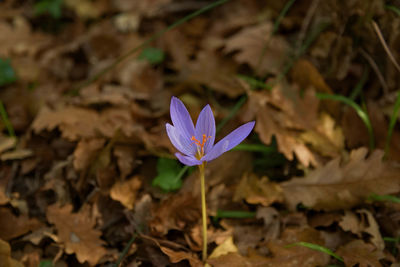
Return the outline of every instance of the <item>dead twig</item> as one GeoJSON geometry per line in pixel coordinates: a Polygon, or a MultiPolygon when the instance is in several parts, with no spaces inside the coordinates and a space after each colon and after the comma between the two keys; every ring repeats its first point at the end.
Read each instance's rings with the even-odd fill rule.
{"type": "Polygon", "coordinates": [[[373,58],[364,50],[362,48],[360,51],[362,56],[366,59],[374,71],[378,78],[380,82],[384,92],[384,95],[387,96],[389,91],[388,87],[384,78],[373,58]]]}
{"type": "Polygon", "coordinates": [[[379,39],[383,47],[389,58],[399,72],[400,72],[400,67],[393,55],[388,46],[383,36],[381,31],[380,31],[379,27],[375,21],[372,21],[372,24],[375,31],[378,36],[379,39]]]}

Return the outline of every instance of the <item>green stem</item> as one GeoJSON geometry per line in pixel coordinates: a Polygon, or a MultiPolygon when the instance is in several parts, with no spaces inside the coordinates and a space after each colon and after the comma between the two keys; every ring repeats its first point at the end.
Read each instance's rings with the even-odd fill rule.
{"type": "Polygon", "coordinates": [[[199,169],[201,186],[201,198],[202,208],[202,212],[203,240],[203,249],[202,258],[204,262],[206,261],[207,257],[207,219],[206,206],[205,187],[205,173],[204,171],[205,167],[205,163],[201,164],[203,165],[199,165],[199,169]]]}
{"type": "Polygon", "coordinates": [[[9,119],[5,108],[1,100],[0,101],[0,116],[3,121],[4,124],[7,130],[10,137],[14,137],[16,136],[14,130],[14,129],[9,119]]]}

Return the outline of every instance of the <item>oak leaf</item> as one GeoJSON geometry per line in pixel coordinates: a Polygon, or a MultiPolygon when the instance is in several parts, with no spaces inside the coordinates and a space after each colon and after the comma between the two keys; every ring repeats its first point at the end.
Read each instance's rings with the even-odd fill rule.
{"type": "Polygon", "coordinates": [[[121,182],[117,181],[112,187],[110,191],[110,197],[115,200],[118,201],[127,208],[131,210],[134,208],[137,195],[138,191],[140,188],[142,184],[141,180],[137,177],[136,176],[126,181],[121,182]]]}
{"type": "Polygon", "coordinates": [[[346,266],[354,266],[356,265],[362,267],[371,267],[369,266],[379,267],[383,265],[378,261],[385,257],[383,252],[381,250],[377,249],[371,244],[365,243],[364,241],[357,239],[359,240],[354,240],[339,248],[336,252],[338,255],[342,257],[346,266]]]}
{"type": "Polygon", "coordinates": [[[244,199],[250,204],[260,204],[264,206],[268,206],[275,202],[283,202],[284,199],[281,187],[276,183],[269,181],[267,177],[259,178],[256,174],[251,174],[245,173],[242,178],[236,189],[235,194],[233,200],[238,201],[244,199]]]}
{"type": "Polygon", "coordinates": [[[103,246],[105,242],[99,238],[102,234],[100,230],[95,229],[95,219],[90,214],[89,207],[83,207],[81,211],[77,213],[72,213],[72,205],[66,205],[60,208],[57,204],[47,207],[47,218],[50,223],[54,224],[58,232],[59,241],[63,243],[65,247],[65,252],[68,254],[74,254],[75,252],[77,258],[80,263],[84,263],[86,261],[91,265],[96,265],[99,261],[107,252],[103,246]]]}
{"type": "Polygon", "coordinates": [[[339,157],[329,162],[324,166],[318,168],[312,171],[304,178],[295,178],[281,184],[285,197],[287,203],[291,209],[295,209],[296,206],[301,203],[307,207],[322,210],[331,210],[348,209],[361,203],[371,194],[390,194],[400,192],[400,182],[398,178],[400,169],[389,162],[382,162],[383,152],[378,150],[374,151],[368,158],[366,158],[368,151],[365,147],[351,151],[348,162],[341,164],[341,158],[339,157]]]}
{"type": "Polygon", "coordinates": [[[273,35],[273,24],[270,22],[266,22],[257,25],[245,27],[240,31],[227,39],[224,51],[227,53],[238,51],[233,57],[239,63],[247,63],[255,70],[257,74],[263,76],[268,73],[278,74],[281,70],[285,61],[289,46],[285,39],[279,36],[273,35]]]}

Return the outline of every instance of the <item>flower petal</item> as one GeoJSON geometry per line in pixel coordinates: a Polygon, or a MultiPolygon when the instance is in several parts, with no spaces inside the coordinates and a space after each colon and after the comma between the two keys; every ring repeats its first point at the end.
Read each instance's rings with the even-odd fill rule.
{"type": "Polygon", "coordinates": [[[218,157],[225,152],[231,149],[240,143],[249,135],[253,128],[255,124],[254,120],[245,124],[239,127],[222,139],[202,158],[202,160],[209,161],[210,161],[218,157]]]}
{"type": "Polygon", "coordinates": [[[197,150],[196,151],[196,146],[191,143],[190,139],[188,139],[184,137],[180,134],[181,132],[175,127],[168,123],[167,122],[166,127],[167,134],[171,142],[177,150],[178,150],[182,153],[188,155],[192,155],[194,156],[197,150]]]}
{"type": "Polygon", "coordinates": [[[188,166],[201,165],[202,163],[202,161],[198,160],[194,157],[190,156],[186,156],[179,153],[175,153],[175,155],[181,163],[188,166]]]}
{"type": "Polygon", "coordinates": [[[216,131],[215,121],[213,113],[210,106],[206,105],[200,113],[196,123],[195,134],[196,139],[202,142],[203,136],[204,133],[207,137],[211,137],[205,142],[204,149],[205,154],[211,149],[214,143],[216,131]]]}
{"type": "Polygon", "coordinates": [[[192,120],[188,111],[182,102],[182,101],[177,98],[173,96],[171,99],[170,110],[171,119],[174,126],[180,134],[181,135],[185,138],[189,140],[193,136],[194,136],[195,131],[194,130],[194,126],[192,120]]]}

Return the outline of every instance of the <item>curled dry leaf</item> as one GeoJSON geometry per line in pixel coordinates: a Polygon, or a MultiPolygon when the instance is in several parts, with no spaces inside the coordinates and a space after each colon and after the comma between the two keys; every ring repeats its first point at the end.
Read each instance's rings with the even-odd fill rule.
{"type": "Polygon", "coordinates": [[[91,266],[97,264],[102,257],[106,255],[107,251],[103,246],[104,242],[100,239],[101,231],[95,229],[95,219],[90,215],[90,211],[88,206],[83,207],[79,213],[72,213],[72,205],[66,205],[60,208],[57,204],[48,207],[47,212],[47,218],[49,222],[54,224],[57,230],[57,234],[59,241],[63,243],[65,247],[65,251],[67,254],[71,254],[75,253],[78,260],[81,264],[87,261],[91,266]]]}
{"type": "Polygon", "coordinates": [[[182,261],[185,260],[189,261],[191,267],[201,267],[203,266],[202,262],[198,259],[197,255],[192,252],[188,251],[187,248],[177,243],[165,240],[156,239],[149,236],[143,235],[141,235],[141,237],[147,240],[151,241],[157,245],[163,253],[167,255],[172,263],[177,263],[182,261]]]}
{"type": "Polygon", "coordinates": [[[305,92],[303,97],[300,97],[298,90],[292,86],[284,83],[280,83],[270,91],[248,92],[249,99],[244,117],[248,120],[255,118],[256,122],[255,131],[259,134],[262,142],[269,145],[274,135],[277,141],[279,151],[284,154],[287,159],[293,160],[295,155],[304,166],[317,165],[316,159],[312,152],[304,143],[300,138],[301,133],[307,130],[313,130],[317,123],[318,100],[313,91],[309,90],[305,92]]]}
{"type": "Polygon", "coordinates": [[[382,195],[396,193],[400,191],[400,185],[399,176],[400,168],[389,162],[382,162],[383,152],[378,150],[374,151],[368,158],[366,158],[368,150],[364,147],[351,152],[348,162],[341,164],[341,158],[336,158],[325,165],[312,171],[305,178],[294,178],[287,182],[281,183],[286,202],[292,210],[300,203],[310,208],[325,210],[330,210],[347,209],[361,203],[372,193],[382,195]]]}
{"type": "Polygon", "coordinates": [[[346,266],[354,266],[356,265],[362,267],[371,267],[369,266],[379,267],[383,265],[379,261],[385,257],[383,252],[375,247],[371,244],[366,243],[361,240],[354,240],[339,248],[336,252],[338,255],[342,257],[346,266]]]}
{"type": "Polygon", "coordinates": [[[378,250],[383,251],[385,245],[379,229],[379,226],[371,212],[365,209],[360,209],[356,211],[359,215],[358,217],[355,213],[347,210],[339,223],[339,225],[342,229],[346,231],[350,231],[356,235],[361,238],[363,233],[367,233],[371,236],[370,240],[375,246],[378,250]]]}
{"type": "Polygon", "coordinates": [[[122,204],[127,208],[131,210],[134,209],[136,199],[138,190],[139,190],[142,184],[142,183],[139,177],[136,176],[126,181],[121,181],[123,182],[118,181],[113,185],[110,191],[110,197],[115,200],[120,202],[122,204]]]}
{"type": "Polygon", "coordinates": [[[283,202],[284,199],[282,190],[279,184],[269,181],[267,177],[260,178],[256,175],[247,173],[242,176],[242,178],[240,182],[236,188],[236,191],[233,200],[238,201],[244,199],[250,204],[260,204],[264,206],[268,206],[276,202],[283,202]]]}
{"type": "Polygon", "coordinates": [[[323,156],[334,157],[340,154],[344,149],[345,142],[344,135],[342,130],[339,126],[335,125],[335,122],[332,117],[325,113],[321,113],[319,117],[319,122],[316,127],[312,130],[308,130],[300,135],[300,139],[305,143],[311,145],[313,149],[323,156]]]}

